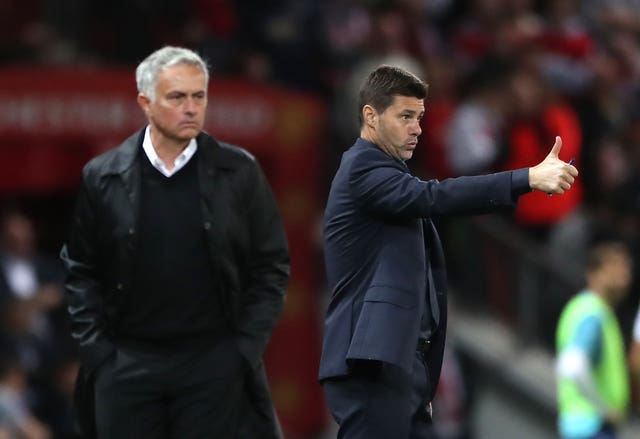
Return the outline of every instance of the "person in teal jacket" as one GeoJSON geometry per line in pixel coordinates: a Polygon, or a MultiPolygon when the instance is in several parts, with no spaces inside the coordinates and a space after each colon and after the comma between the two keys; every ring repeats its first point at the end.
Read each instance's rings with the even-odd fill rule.
{"type": "Polygon", "coordinates": [[[628,408],[630,395],[628,371],[624,340],[613,308],[625,297],[631,281],[631,260],[627,248],[620,243],[606,242],[595,245],[588,255],[586,266],[586,288],[569,301],[561,314],[556,333],[559,419],[558,424],[560,436],[565,439],[616,439],[616,427],[623,421],[628,408]]]}

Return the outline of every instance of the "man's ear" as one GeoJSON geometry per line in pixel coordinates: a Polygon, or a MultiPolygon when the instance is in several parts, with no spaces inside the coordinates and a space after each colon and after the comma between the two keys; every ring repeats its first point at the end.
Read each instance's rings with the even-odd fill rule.
{"type": "Polygon", "coordinates": [[[148,96],[142,93],[138,93],[137,97],[137,101],[140,108],[144,111],[145,115],[149,116],[150,109],[150,105],[151,101],[148,96]]]}
{"type": "Polygon", "coordinates": [[[369,126],[374,126],[376,123],[378,116],[377,112],[372,106],[368,105],[364,105],[363,110],[363,119],[365,124],[369,126]]]}

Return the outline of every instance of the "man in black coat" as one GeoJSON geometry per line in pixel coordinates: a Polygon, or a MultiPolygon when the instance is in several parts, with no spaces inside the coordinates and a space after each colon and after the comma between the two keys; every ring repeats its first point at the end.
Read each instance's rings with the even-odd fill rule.
{"type": "Polygon", "coordinates": [[[420,121],[425,111],[426,84],[412,74],[396,67],[382,65],[370,74],[360,91],[359,103],[361,130],[360,137],[345,153],[332,183],[324,218],[324,251],[328,282],[333,295],[327,312],[319,374],[331,413],[340,426],[339,438],[348,439],[414,439],[430,437],[431,403],[437,388],[444,350],[447,319],[446,273],[441,243],[431,218],[437,216],[481,213],[513,209],[519,196],[534,189],[559,194],[570,189],[578,170],[557,158],[562,144],[559,137],[546,159],[535,167],[488,175],[456,178],[443,181],[423,181],[410,174],[405,162],[412,157],[421,131],[420,121]]]}
{"type": "Polygon", "coordinates": [[[289,255],[283,226],[271,189],[255,158],[241,148],[219,142],[202,131],[207,104],[208,68],[199,56],[186,48],[166,47],[151,54],[137,68],[138,101],[150,124],[115,149],[93,159],[83,169],[83,180],[68,240],[60,253],[68,271],[66,286],[73,337],[79,342],[82,367],[77,389],[82,423],[87,431],[96,426],[98,438],[195,438],[278,438],[281,434],[268,389],[262,356],[283,308],[289,273],[289,255]],[[95,412],[82,407],[94,393],[95,412]]]}

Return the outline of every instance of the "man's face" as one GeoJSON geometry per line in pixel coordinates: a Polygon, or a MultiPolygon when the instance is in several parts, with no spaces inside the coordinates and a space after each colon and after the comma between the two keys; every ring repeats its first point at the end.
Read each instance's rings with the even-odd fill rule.
{"type": "Polygon", "coordinates": [[[144,95],[139,95],[139,102],[149,119],[152,130],[158,135],[172,141],[185,142],[197,136],[203,127],[207,104],[207,86],[203,72],[198,66],[186,64],[180,64],[163,69],[158,76],[156,91],[156,99],[152,102],[144,95]]]}
{"type": "Polygon", "coordinates": [[[419,135],[421,134],[420,122],[424,114],[424,100],[419,98],[403,96],[395,96],[393,102],[384,112],[376,114],[374,121],[376,136],[377,138],[375,143],[390,155],[400,160],[405,161],[411,158],[416,147],[419,135]]]}
{"type": "Polygon", "coordinates": [[[621,301],[626,295],[630,286],[632,278],[632,261],[627,255],[615,253],[608,255],[600,270],[600,276],[602,276],[602,281],[609,292],[609,296],[614,303],[621,301]]]}
{"type": "Polygon", "coordinates": [[[28,258],[34,254],[36,246],[36,240],[33,225],[29,219],[18,214],[12,214],[5,219],[3,232],[4,244],[9,252],[17,256],[28,258]]]}

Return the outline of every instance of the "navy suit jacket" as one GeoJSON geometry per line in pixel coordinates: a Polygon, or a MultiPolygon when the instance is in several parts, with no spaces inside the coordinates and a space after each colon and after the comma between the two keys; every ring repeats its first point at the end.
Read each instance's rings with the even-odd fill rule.
{"type": "Polygon", "coordinates": [[[410,174],[405,164],[382,151],[377,145],[360,138],[343,155],[341,163],[332,183],[324,218],[324,252],[328,282],[332,295],[326,317],[319,380],[349,374],[348,359],[371,359],[392,363],[411,373],[423,315],[434,314],[429,297],[438,297],[439,326],[432,339],[432,346],[427,358],[433,394],[439,378],[446,331],[446,277],[443,253],[438,234],[430,218],[434,216],[483,213],[515,208],[519,195],[529,191],[528,169],[478,176],[453,178],[440,182],[436,180],[424,181],[410,174]]]}

